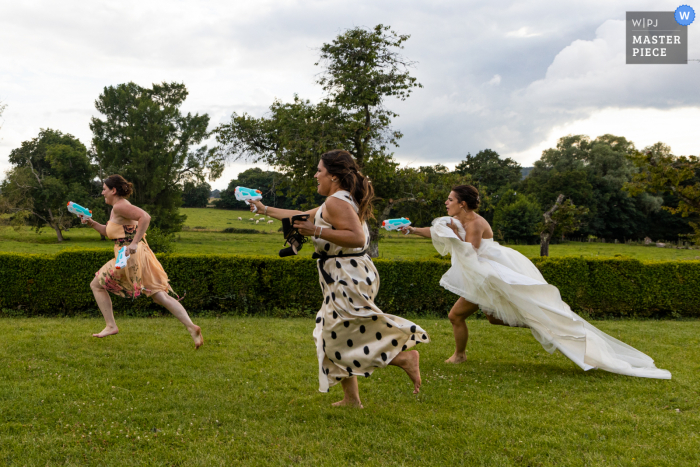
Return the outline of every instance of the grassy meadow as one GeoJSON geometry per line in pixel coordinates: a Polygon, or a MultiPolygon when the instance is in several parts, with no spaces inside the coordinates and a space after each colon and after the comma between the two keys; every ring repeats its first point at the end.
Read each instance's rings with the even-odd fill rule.
{"type": "Polygon", "coordinates": [[[330,394],[319,393],[315,352],[311,337],[312,319],[219,318],[196,319],[205,333],[205,346],[195,353],[189,335],[174,318],[118,319],[121,334],[101,340],[89,336],[103,327],[102,319],[0,319],[0,465],[69,465],[141,466],[158,465],[440,465],[489,466],[696,466],[700,464],[700,321],[612,321],[594,322],[603,330],[652,356],[660,367],[672,371],[673,380],[655,380],[627,377],[600,371],[584,372],[559,353],[548,355],[525,329],[490,326],[485,320],[469,319],[471,334],[467,363],[456,366],[443,363],[453,350],[451,327],[447,320],[416,319],[431,335],[432,343],[420,346],[423,386],[420,395],[413,396],[408,378],[396,367],[377,370],[371,378],[359,380],[365,410],[330,407],[342,395],[341,387],[333,387],[330,394]]]}
{"type": "MultiPolygon", "coordinates": [[[[258,224],[248,218],[258,219],[248,211],[231,211],[206,208],[182,208],[182,213],[188,216],[184,230],[176,235],[175,252],[186,254],[220,254],[275,255],[284,244],[280,232],[281,222],[276,220],[267,225],[268,218],[258,224]],[[226,228],[259,230],[260,234],[222,233],[226,228]]],[[[55,253],[66,248],[111,248],[111,242],[102,241],[93,229],[83,227],[76,228],[64,233],[65,241],[59,245],[53,230],[45,228],[38,233],[26,226],[17,231],[10,227],[0,225],[0,252],[55,253]]],[[[642,260],[690,260],[700,258],[700,250],[687,250],[623,244],[570,242],[550,246],[550,256],[610,256],[621,255],[642,260]]],[[[437,256],[430,240],[412,236],[406,237],[397,232],[385,232],[380,244],[380,257],[392,259],[409,259],[437,256]]],[[[508,245],[529,257],[539,256],[539,245],[508,245]]],[[[301,256],[310,256],[312,252],[310,245],[306,245],[301,252],[301,256]]]]}

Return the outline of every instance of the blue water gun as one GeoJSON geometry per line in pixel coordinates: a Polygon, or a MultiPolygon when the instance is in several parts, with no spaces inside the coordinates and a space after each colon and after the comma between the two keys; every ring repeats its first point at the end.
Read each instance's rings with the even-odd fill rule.
{"type": "MultiPolygon", "coordinates": [[[[245,201],[246,205],[251,205],[250,201],[258,200],[262,200],[262,192],[259,190],[255,190],[248,188],[237,186],[234,191],[236,199],[239,201],[245,201]]],[[[253,212],[257,212],[257,208],[258,207],[254,206],[253,212]]]]}
{"type": "MultiPolygon", "coordinates": [[[[402,228],[410,226],[412,224],[408,218],[403,217],[401,218],[393,219],[389,219],[382,221],[382,228],[384,228],[388,231],[398,230],[402,228]]],[[[408,235],[408,232],[404,233],[408,235]]]]}
{"type": "Polygon", "coordinates": [[[68,202],[67,207],[68,211],[76,215],[80,218],[81,222],[85,219],[92,218],[92,211],[73,202],[68,202]]]}
{"type": "Polygon", "coordinates": [[[128,257],[126,254],[126,246],[123,246],[118,252],[115,265],[116,269],[121,269],[125,267],[126,267],[127,263],[128,257]]]}

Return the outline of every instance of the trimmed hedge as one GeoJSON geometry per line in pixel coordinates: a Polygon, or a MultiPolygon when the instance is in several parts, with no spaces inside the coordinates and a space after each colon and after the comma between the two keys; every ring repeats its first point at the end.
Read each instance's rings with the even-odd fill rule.
{"type": "MultiPolygon", "coordinates": [[[[218,314],[259,314],[281,316],[311,316],[319,309],[322,299],[315,259],[279,258],[264,256],[206,255],[176,255],[158,254],[158,258],[169,275],[173,288],[184,298],[182,303],[191,312],[212,312],[218,314]]],[[[559,288],[563,299],[577,312],[589,316],[700,317],[700,261],[665,262],[644,262],[627,258],[558,257],[532,259],[548,281],[559,288]]],[[[55,255],[0,253],[0,316],[73,315],[98,312],[89,285],[95,272],[112,257],[111,252],[102,250],[68,250],[55,255]]],[[[377,305],[385,312],[400,315],[408,314],[446,316],[457,296],[440,288],[439,279],[450,266],[448,261],[436,259],[397,261],[377,259],[375,263],[380,275],[380,291],[376,298],[377,305]]],[[[113,297],[115,312],[123,314],[148,315],[162,313],[163,309],[147,298],[132,300],[113,297]]]]}

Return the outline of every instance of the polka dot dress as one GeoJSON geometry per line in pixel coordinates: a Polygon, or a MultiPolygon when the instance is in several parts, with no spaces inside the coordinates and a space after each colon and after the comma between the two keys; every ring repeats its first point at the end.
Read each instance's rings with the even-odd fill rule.
{"type": "MultiPolygon", "coordinates": [[[[370,376],[376,368],[387,366],[397,354],[418,344],[430,342],[427,333],[419,326],[401,317],[385,314],[375,305],[374,300],[378,292],[380,280],[376,269],[369,256],[364,253],[369,245],[369,227],[364,223],[363,228],[366,240],[364,248],[344,248],[322,239],[313,239],[318,261],[320,283],[323,294],[323,304],[316,317],[316,326],[313,334],[316,345],[319,364],[319,391],[328,392],[330,387],[350,376],[370,376]]],[[[323,217],[325,202],[316,213],[314,225],[330,229],[334,228],[323,217]]],[[[350,203],[358,211],[357,206],[348,191],[339,191],[331,196],[350,203]]]]}

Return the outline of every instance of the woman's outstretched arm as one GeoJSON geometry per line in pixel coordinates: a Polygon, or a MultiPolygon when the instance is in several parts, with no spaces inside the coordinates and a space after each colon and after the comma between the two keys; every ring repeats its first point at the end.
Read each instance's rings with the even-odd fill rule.
{"type": "Polygon", "coordinates": [[[81,222],[88,225],[98,232],[101,235],[106,237],[107,236],[106,229],[106,225],[99,224],[99,223],[95,221],[91,218],[86,218],[85,220],[81,219],[81,222]]]}
{"type": "Polygon", "coordinates": [[[399,229],[403,232],[407,232],[410,234],[414,234],[423,237],[427,238],[431,238],[431,234],[430,227],[417,228],[410,226],[399,229]]]}
{"type": "MultiPolygon", "coordinates": [[[[305,214],[309,214],[312,219],[315,215],[318,207],[308,211],[289,210],[285,209],[271,207],[263,205],[263,203],[259,201],[251,201],[251,204],[254,204],[257,209],[256,214],[264,215],[280,220],[286,218],[290,218],[295,215],[305,214]]],[[[251,210],[252,212],[252,205],[251,210]]]]}

